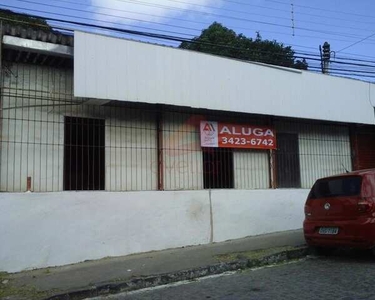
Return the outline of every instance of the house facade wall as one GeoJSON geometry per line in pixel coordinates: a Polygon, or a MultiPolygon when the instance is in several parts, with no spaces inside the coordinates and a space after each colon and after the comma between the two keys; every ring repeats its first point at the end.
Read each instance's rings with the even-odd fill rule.
{"type": "Polygon", "coordinates": [[[318,177],[331,175],[352,169],[349,125],[341,123],[330,123],[247,114],[235,115],[208,111],[160,109],[150,106],[146,108],[104,100],[73,97],[73,70],[12,63],[4,69],[1,96],[2,109],[1,113],[0,170],[0,239],[5,246],[0,248],[0,270],[11,272],[80,262],[85,260],[222,241],[254,235],[301,228],[303,219],[303,206],[310,187],[318,177]],[[275,162],[269,150],[233,150],[233,189],[204,189],[204,150],[200,145],[199,120],[206,120],[255,125],[269,125],[274,127],[277,133],[292,133],[298,136],[298,151],[292,154],[298,156],[301,179],[299,188],[273,189],[272,184],[275,162]],[[65,117],[77,117],[105,120],[105,191],[64,191],[64,177],[65,117]],[[27,177],[31,177],[31,193],[26,193],[27,177]]]}
{"type": "Polygon", "coordinates": [[[20,64],[12,64],[3,77],[1,127],[1,169],[0,186],[2,191],[15,192],[26,191],[28,176],[32,181],[32,191],[41,192],[62,191],[64,176],[64,116],[98,119],[105,120],[105,190],[112,191],[137,190],[157,190],[156,114],[150,111],[135,109],[103,106],[101,102],[93,100],[85,100],[73,97],[72,78],[73,74],[71,70],[20,64]]]}
{"type": "MultiPolygon", "coordinates": [[[[4,77],[2,96],[2,109],[1,171],[0,186],[2,191],[13,192],[24,192],[27,187],[27,178],[31,177],[32,191],[39,192],[64,191],[64,125],[66,116],[105,120],[105,191],[144,191],[157,190],[162,175],[162,190],[204,190],[203,154],[200,144],[199,120],[219,120],[262,125],[268,120],[259,116],[255,118],[246,117],[236,118],[206,113],[172,112],[113,105],[109,106],[98,100],[77,98],[73,96],[72,71],[24,64],[13,64],[4,77]],[[160,149],[162,160],[158,158],[158,117],[161,123],[160,149]],[[159,164],[163,170],[159,175],[159,164]]],[[[275,129],[277,133],[294,133],[298,135],[299,153],[294,153],[300,157],[301,188],[309,188],[317,178],[343,172],[352,169],[349,127],[344,125],[327,125],[293,120],[291,121],[275,121],[275,129]]],[[[271,187],[270,152],[265,150],[241,150],[233,149],[234,188],[239,189],[267,189],[271,187]]]]}

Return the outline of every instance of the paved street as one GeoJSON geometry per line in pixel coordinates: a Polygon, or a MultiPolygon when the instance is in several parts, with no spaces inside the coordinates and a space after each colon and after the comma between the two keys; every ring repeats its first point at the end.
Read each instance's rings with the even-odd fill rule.
{"type": "Polygon", "coordinates": [[[159,300],[176,299],[180,300],[187,299],[276,299],[375,299],[375,259],[366,253],[358,253],[354,254],[323,258],[310,258],[298,262],[255,270],[250,270],[240,273],[197,281],[187,284],[132,293],[100,298],[105,299],[118,300],[122,299],[131,300],[141,300],[152,299],[159,300]]]}

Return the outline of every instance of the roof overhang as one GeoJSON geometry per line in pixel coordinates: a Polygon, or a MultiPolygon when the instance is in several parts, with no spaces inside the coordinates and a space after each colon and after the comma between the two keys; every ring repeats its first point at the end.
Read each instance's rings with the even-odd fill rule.
{"type": "Polygon", "coordinates": [[[297,70],[220,57],[212,55],[135,41],[76,31],[74,45],[74,97],[152,104],[158,104],[199,109],[274,116],[345,123],[368,124],[374,125],[375,85],[367,82],[297,70]]]}
{"type": "Polygon", "coordinates": [[[3,35],[3,47],[5,48],[34,53],[49,55],[67,58],[72,58],[74,53],[73,47],[45,42],[27,39],[7,35],[3,35]]]}

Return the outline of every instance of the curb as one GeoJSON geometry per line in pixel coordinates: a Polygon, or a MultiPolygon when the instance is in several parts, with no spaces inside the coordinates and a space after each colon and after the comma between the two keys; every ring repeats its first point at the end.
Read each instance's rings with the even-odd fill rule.
{"type": "Polygon", "coordinates": [[[130,291],[159,286],[186,280],[191,280],[207,276],[220,274],[231,271],[243,270],[245,269],[265,266],[305,257],[308,253],[308,247],[300,247],[295,249],[283,251],[275,254],[268,255],[258,259],[243,259],[201,267],[193,269],[185,270],[164,274],[160,274],[152,276],[142,277],[131,279],[123,282],[109,283],[104,283],[83,289],[52,296],[45,299],[46,300],[79,300],[92,297],[104,296],[114,294],[130,291]]]}

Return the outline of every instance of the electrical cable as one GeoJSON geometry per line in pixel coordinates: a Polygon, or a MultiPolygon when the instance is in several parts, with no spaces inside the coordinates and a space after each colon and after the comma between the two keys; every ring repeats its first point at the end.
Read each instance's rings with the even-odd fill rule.
{"type": "MultiPolygon", "coordinates": [[[[209,24],[202,22],[183,19],[165,16],[157,16],[152,14],[148,14],[139,12],[129,11],[102,6],[90,4],[90,8],[91,7],[108,10],[125,12],[130,13],[145,15],[153,17],[157,17],[176,20],[189,22],[193,23],[209,25],[209,24]]],[[[207,6],[208,5],[195,4],[188,2],[174,0],[172,2],[185,3],[189,3],[192,5],[198,6],[204,8],[214,9],[226,11],[239,13],[251,15],[255,15],[263,17],[274,18],[288,20],[289,22],[290,18],[285,18],[278,16],[270,16],[262,14],[258,14],[250,13],[242,11],[225,9],[219,7],[207,6]]],[[[341,26],[324,23],[301,20],[296,20],[296,22],[301,23],[306,23],[318,25],[323,26],[327,26],[339,28],[356,30],[361,31],[367,31],[372,32],[373,30],[366,28],[358,28],[347,26],[341,26]]],[[[87,6],[87,4],[80,3],[64,0],[50,0],[53,1],[67,3],[76,5],[87,6]]],[[[43,3],[33,1],[21,0],[15,0],[18,1],[26,2],[43,5],[45,4],[43,3]]],[[[172,0],[166,0],[171,2],[172,0]]],[[[255,5],[250,5],[253,6],[255,5]]]]}
{"type": "Polygon", "coordinates": [[[349,45],[350,46],[345,47],[340,50],[336,51],[336,52],[340,52],[349,48],[362,42],[374,36],[375,36],[375,33],[372,34],[356,42],[349,45]]]}
{"type": "MultiPolygon", "coordinates": [[[[298,56],[295,56],[299,58],[309,59],[313,59],[313,58],[306,56],[310,54],[294,51],[298,56]],[[300,54],[306,55],[304,56],[298,55],[300,54]]],[[[370,65],[358,64],[345,63],[345,64],[349,64],[359,66],[368,66],[370,65]]],[[[244,49],[232,47],[229,47],[230,48],[235,49],[241,51],[245,50],[244,49]]],[[[103,21],[99,21],[113,24],[112,23],[116,24],[118,23],[103,21]]],[[[336,63],[342,63],[344,62],[333,61],[336,63]]],[[[313,54],[315,57],[319,57],[319,55],[313,54]]],[[[176,32],[171,32],[174,33],[180,34],[182,33],[176,32]]],[[[227,45],[226,45],[220,45],[222,46],[226,46],[227,49],[228,47],[227,45]]],[[[166,31],[162,30],[160,30],[164,32],[166,31]]],[[[50,13],[53,14],[57,14],[55,13],[50,13]]],[[[84,18],[82,19],[86,19],[88,18],[84,18]]],[[[81,25],[85,26],[82,24],[81,24],[81,25]]],[[[318,59],[319,61],[321,60],[319,59],[318,59]]],[[[68,15],[63,15],[66,16],[68,15]]],[[[60,21],[62,20],[57,20],[60,21]]],[[[284,54],[279,54],[282,55],[284,54]]],[[[87,25],[86,23],[85,25],[87,25]]],[[[216,44],[215,46],[217,46],[216,44]]],[[[371,65],[370,67],[372,67],[371,65]]]]}
{"type": "MultiPolygon", "coordinates": [[[[178,0],[165,0],[170,2],[188,4],[204,8],[221,10],[223,11],[234,12],[252,15],[258,15],[264,17],[270,17],[280,19],[284,19],[290,21],[290,17],[270,16],[259,14],[250,13],[236,10],[227,9],[219,7],[215,7],[207,5],[197,4],[189,2],[178,0]]],[[[332,27],[332,24],[329,24],[325,23],[308,21],[296,20],[296,22],[302,23],[307,23],[324,26],[328,26],[332,27]]],[[[337,25],[333,27],[341,28],[358,30],[363,31],[368,31],[372,32],[373,30],[366,28],[356,28],[345,26],[337,26],[337,25]]],[[[290,13],[290,11],[283,10],[286,12],[290,13]]]]}
{"type": "MultiPolygon", "coordinates": [[[[202,42],[194,41],[194,43],[207,45],[212,46],[218,46],[224,48],[236,50],[243,52],[249,52],[252,50],[234,47],[222,44],[217,44],[205,42],[202,42]]],[[[319,61],[320,63],[320,59],[316,58],[315,57],[319,57],[319,55],[313,54],[315,56],[313,57],[307,55],[312,55],[310,54],[299,52],[295,52],[294,50],[295,54],[295,58],[299,58],[303,59],[319,61]]],[[[71,23],[82,26],[94,26],[91,24],[89,24],[69,21],[56,19],[46,18],[58,22],[71,23]]],[[[375,67],[371,65],[353,63],[349,63],[337,61],[332,61],[332,63],[335,63],[349,65],[367,67],[375,67]]],[[[261,51],[257,51],[255,52],[266,54],[270,54],[279,56],[283,56],[284,54],[283,53],[277,54],[279,53],[261,51]]],[[[171,38],[176,41],[183,42],[190,42],[192,41],[179,37],[175,37],[175,36],[171,38]]],[[[118,29],[116,28],[110,28],[110,29],[111,30],[118,29]]],[[[152,37],[146,33],[147,38],[148,37],[152,37]]],[[[96,27],[100,28],[103,26],[98,26],[96,27]]],[[[156,37],[160,38],[160,37],[156,35],[156,37]]],[[[163,39],[167,37],[163,36],[163,39]]],[[[104,29],[109,29],[108,27],[104,29]]],[[[171,37],[166,38],[170,39],[171,37]]]]}
{"type": "MultiPolygon", "coordinates": [[[[226,45],[219,45],[219,46],[236,50],[243,51],[250,51],[252,50],[247,50],[242,48],[238,48],[226,45]]],[[[98,22],[108,23],[117,25],[117,23],[98,20],[98,22]]],[[[48,17],[45,17],[46,19],[55,21],[62,22],[62,20],[53,19],[48,17]]],[[[207,43],[206,43],[207,45],[216,46],[219,44],[207,43]]],[[[318,57],[321,55],[314,54],[314,56],[318,57]]],[[[184,41],[188,42],[189,40],[184,39],[183,41],[184,41]]],[[[47,12],[46,13],[51,14],[55,14],[57,13],[51,13],[47,12]]],[[[273,52],[268,52],[268,53],[273,54],[275,53],[273,52]]],[[[124,25],[130,27],[133,25],[124,25]]],[[[80,25],[83,26],[84,26],[82,22],[80,25]]],[[[298,52],[293,50],[293,52],[298,53],[298,52]]],[[[32,16],[37,18],[39,16],[32,16]]],[[[193,37],[195,37],[192,35],[187,35],[193,37]]],[[[175,33],[180,34],[177,32],[172,32],[175,33]]],[[[285,54],[279,54],[281,56],[285,54]]],[[[266,52],[263,51],[262,53],[266,53],[266,52]]],[[[89,18],[83,18],[83,19],[87,19],[89,18]]],[[[166,31],[162,30],[160,30],[164,32],[166,31]]],[[[82,17],[78,17],[76,18],[80,18],[82,17]]],[[[59,15],[61,15],[62,14],[57,14],[59,15]]],[[[84,23],[87,25],[89,24],[84,23]]],[[[92,19],[88,19],[90,20],[92,20],[92,19]]],[[[68,15],[63,15],[66,16],[68,15]]],[[[69,22],[71,21],[66,21],[69,22]]],[[[257,51],[260,52],[262,51],[257,51]]],[[[305,53],[300,53],[303,54],[305,53]]],[[[148,29],[147,27],[146,29],[148,29]]],[[[155,28],[154,30],[156,30],[155,28]]]]}
{"type": "MultiPolygon", "coordinates": [[[[337,10],[332,10],[319,8],[315,7],[308,6],[296,4],[293,6],[304,8],[321,11],[333,13],[337,14],[338,13],[360,17],[375,19],[375,17],[374,16],[359,14],[347,12],[345,12],[337,10]]],[[[274,0],[266,0],[267,2],[271,2],[289,6],[291,4],[280,1],[274,0]]]]}
{"type": "MultiPolygon", "coordinates": [[[[200,14],[213,16],[230,19],[247,22],[253,23],[257,23],[267,25],[288,28],[293,28],[289,25],[286,25],[269,22],[260,21],[256,20],[252,20],[244,18],[240,18],[232,16],[228,16],[214,13],[204,12],[196,10],[188,9],[183,9],[171,6],[156,4],[151,3],[137,0],[119,0],[117,1],[131,3],[146,6],[161,8],[166,9],[170,9],[185,12],[191,12],[200,14]]],[[[312,32],[315,32],[323,34],[334,35],[345,37],[354,38],[358,38],[358,35],[348,34],[344,34],[337,32],[332,32],[320,30],[316,30],[309,28],[299,27],[295,27],[295,29],[312,32]]],[[[25,9],[18,7],[14,7],[12,8],[25,9]]],[[[16,0],[19,1],[28,1],[26,0],[16,0]]]]}
{"type": "MultiPolygon", "coordinates": [[[[194,43],[194,41],[189,41],[183,38],[179,37],[174,37],[144,32],[140,32],[115,28],[107,27],[96,25],[71,21],[56,19],[52,19],[52,21],[78,25],[98,28],[117,31],[144,36],[172,40],[182,42],[182,41],[194,43]]],[[[362,75],[364,73],[370,73],[370,71],[341,69],[336,71],[344,71],[362,73],[361,75],[357,74],[351,73],[346,73],[348,74],[357,76],[368,77],[372,77],[368,75],[362,75]]],[[[334,63],[342,63],[348,65],[348,64],[358,66],[375,67],[369,65],[359,64],[355,64],[339,62],[331,62],[334,63]]],[[[221,47],[228,46],[224,45],[208,43],[203,43],[195,41],[195,43],[203,44],[207,44],[221,47]]],[[[298,58],[313,59],[311,60],[321,61],[318,59],[296,55],[295,57],[298,58]]],[[[243,49],[231,47],[230,48],[243,51],[244,50],[250,51],[247,49],[243,49]]],[[[277,55],[283,55],[281,54],[274,54],[277,55]]],[[[313,68],[319,68],[317,67],[310,67],[313,68]]],[[[46,25],[43,26],[46,27],[46,25]]]]}
{"type": "MultiPolygon", "coordinates": [[[[120,25],[119,23],[113,22],[108,21],[96,20],[89,18],[79,16],[75,16],[58,13],[54,12],[50,12],[32,9],[24,8],[17,7],[8,5],[0,4],[0,5],[4,7],[17,9],[30,11],[42,13],[51,14],[59,16],[74,18],[76,18],[84,20],[100,22],[117,25],[120,25]]],[[[122,25],[120,26],[134,27],[149,30],[164,32],[168,33],[185,35],[187,36],[194,37],[194,35],[182,33],[180,32],[171,31],[146,27],[130,24],[120,24],[122,25]]],[[[44,17],[43,18],[50,19],[52,18],[44,17]]]]}
{"type": "MultiPolygon", "coordinates": [[[[150,21],[136,19],[132,19],[134,20],[142,22],[155,23],[162,26],[166,26],[183,28],[185,29],[198,31],[197,29],[180,26],[171,25],[167,24],[154,22],[150,21]]],[[[21,0],[16,0],[19,1],[33,3],[42,5],[42,3],[37,2],[33,1],[21,0]]],[[[311,38],[320,39],[320,37],[310,36],[306,36],[298,35],[302,37],[307,37],[311,38]]],[[[121,16],[117,16],[106,14],[104,14],[112,17],[121,18],[123,18],[121,16]]],[[[336,39],[331,38],[331,40],[345,41],[346,43],[346,40],[342,40],[336,39]]],[[[58,8],[70,9],[72,8],[64,7],[60,7],[58,8]]],[[[74,2],[60,0],[62,1],[60,2],[67,2],[72,3],[74,2]]],[[[280,34],[287,34],[285,33],[277,33],[280,34]]],[[[138,28],[143,28],[139,26],[138,28]]],[[[47,13],[51,13],[49,12],[44,12],[47,13]]],[[[126,19],[130,19],[132,18],[128,18],[126,19]]],[[[249,28],[245,28],[243,29],[247,29],[249,28]]],[[[115,0],[118,1],[120,0],[115,0]]],[[[83,10],[78,10],[81,11],[83,10]]],[[[87,11],[82,11],[85,12],[87,11]]],[[[96,12],[91,12],[94,13],[96,12]]],[[[166,32],[168,31],[163,31],[166,32]]]]}
{"type": "MultiPolygon", "coordinates": [[[[69,10],[86,13],[90,13],[109,17],[114,17],[120,19],[135,21],[140,22],[144,22],[157,25],[163,26],[167,26],[177,28],[194,31],[196,32],[200,32],[200,30],[195,28],[187,27],[183,26],[173,25],[162,23],[152,21],[133,18],[103,13],[98,12],[94,12],[81,9],[67,7],[56,5],[50,4],[47,6],[51,7],[69,10]]],[[[25,0],[16,0],[16,1],[34,4],[43,5],[43,3],[33,1],[25,0]]],[[[57,1],[62,2],[73,3],[75,2],[59,0],[57,1]]]]}
{"type": "MultiPolygon", "coordinates": [[[[95,5],[90,4],[90,7],[120,12],[124,12],[133,14],[137,14],[144,15],[152,17],[158,17],[168,19],[176,20],[180,21],[193,23],[206,25],[207,26],[211,25],[210,23],[206,23],[202,22],[183,19],[179,18],[164,16],[159,16],[151,14],[144,13],[113,8],[95,5]]],[[[66,3],[84,6],[88,6],[86,4],[80,3],[64,0],[51,0],[54,1],[66,3]]],[[[373,31],[369,29],[355,28],[344,26],[335,26],[337,27],[346,28],[364,31],[362,30],[369,31],[373,31]]],[[[27,2],[36,4],[40,4],[42,5],[43,3],[33,1],[23,0],[15,0],[18,1],[27,2]]],[[[261,31],[264,32],[269,32],[278,34],[291,35],[288,33],[279,32],[265,31],[261,31]]],[[[255,30],[256,32],[256,29],[252,29],[241,27],[236,26],[234,29],[255,30]]],[[[322,25],[326,25],[325,24],[314,22],[304,21],[302,22],[322,25]]],[[[170,26],[174,27],[174,25],[162,24],[161,22],[160,25],[166,26],[170,26]]],[[[149,21],[143,20],[139,20],[142,22],[147,22],[149,21]]],[[[190,28],[188,29],[195,30],[194,28],[190,28]]],[[[203,5],[199,5],[199,6],[203,7],[203,5]]],[[[198,5],[199,4],[192,4],[194,5],[198,5]]],[[[319,38],[317,37],[311,37],[314,38],[319,38]]],[[[184,28],[180,26],[179,28],[184,28]]],[[[204,6],[204,7],[208,7],[209,6],[204,6]]],[[[289,18],[285,18],[288,19],[289,21],[289,18]]]]}
{"type": "MultiPolygon", "coordinates": [[[[62,16],[68,16],[60,13],[48,12],[39,10],[24,8],[16,7],[14,6],[4,5],[2,6],[9,7],[24,10],[32,11],[41,13],[54,14],[62,16]]],[[[171,31],[163,30],[159,30],[161,31],[169,33],[181,34],[183,35],[190,36],[187,34],[183,33],[179,33],[171,31]]],[[[135,27],[142,28],[142,29],[153,30],[155,31],[155,29],[145,27],[134,25],[133,26],[135,27]]],[[[82,19],[89,20],[93,21],[93,19],[80,17],[76,17],[82,19]]],[[[73,9],[65,7],[60,7],[62,8],[74,10],[76,9],[73,9]]],[[[108,16],[121,18],[122,17],[110,15],[108,16]]],[[[30,2],[31,1],[25,0],[16,0],[19,1],[26,1],[30,2]]],[[[129,24],[123,25],[126,26],[130,26],[129,24]]],[[[196,29],[188,28],[194,30],[198,31],[196,29]]],[[[159,25],[163,25],[164,24],[158,23],[159,25]]],[[[285,26],[289,28],[291,26],[285,26]]],[[[127,18],[123,17],[123,18],[128,19],[130,18],[127,18]]],[[[331,34],[329,33],[323,33],[326,34],[331,34]]],[[[314,38],[318,38],[316,37],[311,37],[314,38]]],[[[156,23],[158,22],[154,22],[152,23],[156,23]]],[[[311,29],[307,29],[305,30],[309,30],[311,29]]],[[[102,21],[105,22],[107,21],[102,21]]],[[[137,2],[139,2],[138,0],[137,2]]],[[[55,7],[57,7],[56,5],[55,7]]],[[[82,11],[81,9],[80,11],[82,11]]],[[[86,12],[85,10],[84,12],[86,12]]],[[[107,15],[106,13],[105,15],[107,15]]],[[[70,17],[69,15],[68,17],[70,17]]],[[[142,21],[141,19],[140,21],[142,21]]],[[[113,21],[112,23],[114,23],[113,21]]],[[[332,40],[334,40],[333,38],[332,40]]],[[[343,41],[342,39],[341,41],[343,41]]],[[[369,41],[368,43],[370,43],[369,41]]],[[[373,44],[372,42],[371,44],[373,44]]]]}
{"type": "MultiPolygon", "coordinates": [[[[237,4],[249,6],[262,8],[272,10],[285,12],[289,14],[291,10],[286,10],[257,5],[252,4],[248,3],[242,3],[233,1],[223,0],[219,0],[221,1],[232,2],[237,4]]],[[[321,15],[313,14],[298,12],[299,15],[304,15],[312,17],[321,18],[327,19],[327,17],[321,15]]],[[[370,22],[360,21],[354,20],[356,21],[352,21],[352,22],[357,24],[361,23],[369,25],[375,25],[375,22],[370,22]]],[[[351,21],[351,20],[341,18],[337,18],[330,16],[328,19],[333,20],[331,19],[340,21],[351,22],[351,21]]],[[[111,0],[109,1],[124,2],[131,3],[137,0],[111,0]]],[[[169,1],[175,1],[173,0],[166,0],[169,1]]],[[[146,3],[151,4],[151,3],[146,2],[146,3]]],[[[191,4],[190,1],[189,4],[191,4]]]]}

